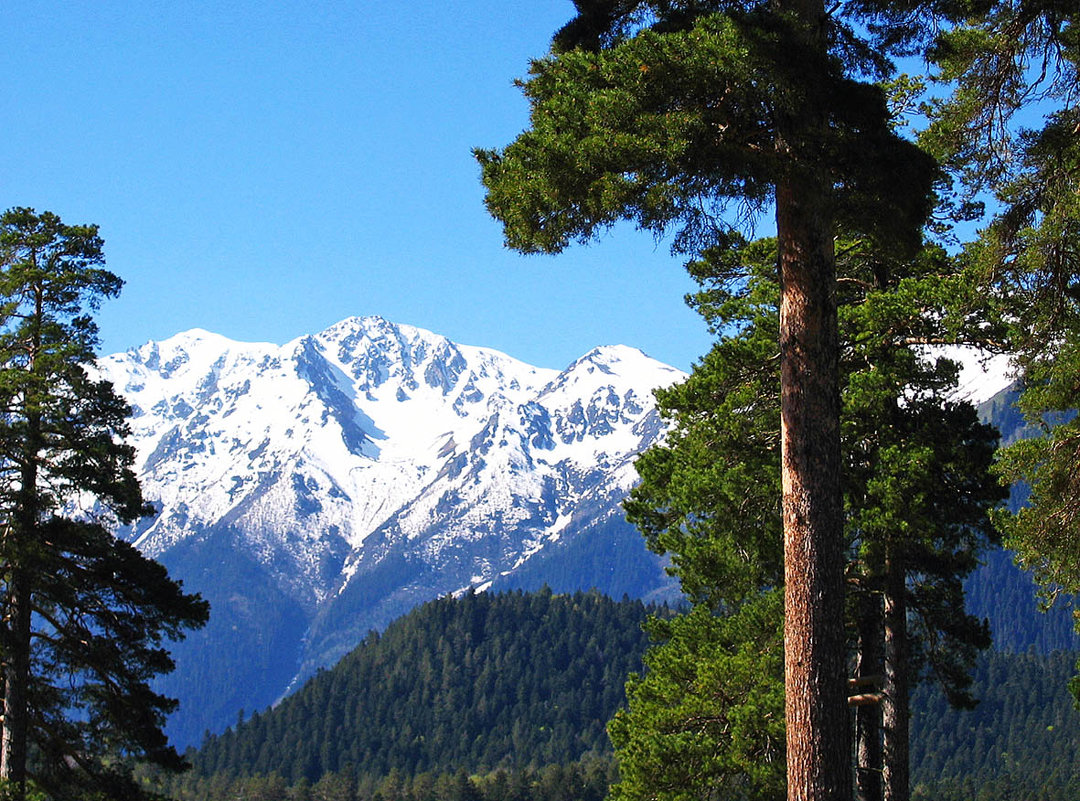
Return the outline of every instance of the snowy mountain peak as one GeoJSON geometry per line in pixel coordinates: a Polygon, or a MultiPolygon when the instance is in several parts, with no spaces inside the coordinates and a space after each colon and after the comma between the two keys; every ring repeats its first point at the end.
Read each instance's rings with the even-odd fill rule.
{"type": "Polygon", "coordinates": [[[423,559],[434,566],[463,542],[495,537],[501,554],[469,568],[470,577],[486,580],[520,562],[558,534],[556,523],[582,502],[608,503],[634,482],[632,458],[660,432],[651,397],[653,388],[678,381],[682,374],[630,347],[612,346],[594,349],[561,372],[530,366],[495,350],[460,345],[430,331],[373,317],[353,317],[282,346],[238,342],[198,329],[100,360],[100,369],[130,401],[141,482],[160,513],[138,530],[138,545],[158,555],[205,531],[226,526],[237,533],[280,578],[287,591],[311,605],[337,592],[393,542],[417,540],[423,559]]]}
{"type": "Polygon", "coordinates": [[[595,369],[608,374],[617,374],[632,380],[637,377],[646,382],[659,381],[660,385],[678,381],[686,376],[681,371],[653,359],[639,349],[623,345],[609,345],[595,348],[576,361],[568,370],[583,369],[590,373],[595,369]]]}
{"type": "MultiPolygon", "coordinates": [[[[263,683],[272,674],[277,685],[237,700],[237,707],[270,703],[294,678],[335,660],[374,628],[423,600],[473,587],[504,586],[532,570],[535,577],[583,549],[599,555],[585,588],[609,582],[614,564],[638,558],[660,587],[671,580],[622,518],[621,502],[636,479],[633,461],[662,431],[651,392],[681,379],[683,374],[623,345],[595,348],[562,371],[533,367],[496,350],[459,344],[427,330],[372,317],[353,317],[283,345],[238,342],[198,329],[101,359],[98,368],[133,405],[132,430],[140,482],[158,512],[129,532],[129,538],[214,603],[214,617],[186,658],[228,661],[232,687],[263,683]],[[297,660],[281,659],[282,647],[297,660]]],[[[221,709],[220,698],[203,698],[205,684],[197,680],[191,710],[221,709]]],[[[209,711],[190,723],[193,738],[214,722],[209,711]]]]}

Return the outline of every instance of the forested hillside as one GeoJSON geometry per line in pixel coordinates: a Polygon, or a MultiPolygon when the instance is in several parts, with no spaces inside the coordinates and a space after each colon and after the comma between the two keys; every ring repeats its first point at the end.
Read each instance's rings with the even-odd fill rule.
{"type": "MultiPolygon", "coordinates": [[[[970,576],[965,585],[966,605],[969,612],[979,618],[986,618],[991,626],[994,650],[1022,653],[1032,648],[1043,654],[1059,651],[1080,650],[1080,638],[1075,629],[1071,609],[1064,598],[1048,611],[1040,609],[1037,585],[1030,574],[1015,565],[1013,552],[998,549],[984,556],[984,564],[970,576]]],[[[996,394],[979,406],[980,419],[998,428],[1002,447],[1040,433],[1026,423],[1016,404],[1021,394],[1014,386],[996,394]]],[[[1029,490],[1023,483],[1012,487],[1008,503],[1009,509],[1016,510],[1027,501],[1029,490]]],[[[1049,415],[1051,421],[1061,419],[1062,415],[1049,415]]]]}
{"type": "Polygon", "coordinates": [[[467,769],[470,773],[499,767],[524,768],[567,763],[610,750],[604,726],[624,699],[623,685],[629,673],[638,669],[648,639],[641,626],[647,607],[636,601],[615,602],[597,594],[556,595],[546,591],[538,593],[479,594],[430,602],[368,639],[333,669],[322,672],[272,711],[257,714],[223,735],[209,737],[194,760],[194,776],[277,774],[290,783],[304,779],[314,782],[329,771],[358,770],[378,776],[467,769]]]}
{"type": "Polygon", "coordinates": [[[941,801],[1037,799],[1041,801],[1072,801],[1080,796],[1080,713],[1067,687],[1076,670],[1076,654],[1060,652],[1044,655],[1033,651],[1025,654],[987,653],[979,660],[971,692],[980,702],[974,710],[952,710],[935,687],[921,686],[913,697],[912,766],[914,798],[941,801]]]}
{"type": "Polygon", "coordinates": [[[162,680],[157,690],[180,701],[166,732],[182,749],[234,723],[239,708],[261,709],[352,650],[371,629],[381,630],[420,603],[470,587],[537,590],[546,583],[559,591],[598,589],[613,597],[660,598],[678,596],[678,586],[621,513],[619,503],[637,479],[632,460],[662,433],[651,390],[681,380],[683,373],[624,346],[594,348],[561,371],[531,366],[493,349],[459,344],[433,332],[367,315],[351,318],[281,346],[237,341],[199,329],[101,359],[100,368],[137,411],[130,430],[136,471],[156,512],[123,534],[211,603],[214,612],[206,629],[174,650],[177,672],[162,680]]]}
{"type": "MultiPolygon", "coordinates": [[[[626,675],[639,668],[648,640],[640,626],[649,609],[638,601],[615,602],[597,594],[556,595],[548,591],[537,593],[478,594],[428,603],[368,639],[333,669],[322,672],[275,709],[259,713],[223,735],[211,737],[193,757],[194,771],[172,782],[171,795],[189,801],[332,798],[365,801],[600,801],[615,773],[604,724],[623,701],[626,675]]],[[[913,696],[912,774],[919,799],[1069,799],[1080,797],[1080,717],[1066,688],[1075,666],[1075,653],[1033,653],[988,653],[979,662],[972,691],[980,703],[974,711],[951,710],[936,686],[922,685],[913,696]]]]}
{"type": "Polygon", "coordinates": [[[1022,654],[1033,648],[1041,655],[1058,651],[1080,650],[1080,637],[1075,630],[1071,607],[1063,600],[1045,612],[1040,608],[1036,586],[1030,574],[1015,566],[1013,553],[999,549],[985,556],[985,564],[976,571],[965,584],[967,610],[974,616],[989,620],[993,640],[992,649],[1022,654]]]}

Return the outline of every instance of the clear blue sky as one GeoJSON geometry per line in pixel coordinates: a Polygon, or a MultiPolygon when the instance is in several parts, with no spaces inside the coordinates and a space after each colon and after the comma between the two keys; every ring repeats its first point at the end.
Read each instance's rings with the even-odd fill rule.
{"type": "Polygon", "coordinates": [[[352,315],[372,314],[430,329],[463,343],[494,347],[539,366],[562,367],[595,345],[624,343],[685,370],[709,345],[704,326],[681,300],[692,285],[665,246],[628,228],[555,257],[522,257],[503,248],[500,228],[486,213],[472,146],[505,146],[527,123],[527,105],[511,81],[526,73],[528,59],[545,54],[552,34],[573,13],[570,0],[508,0],[319,2],[292,0],[33,2],[7,0],[0,29],[0,120],[0,205],[56,211],[66,222],[96,222],[105,240],[109,267],[127,281],[123,297],[106,304],[99,317],[103,352],[118,351],[198,326],[236,339],[284,342],[352,315]]]}

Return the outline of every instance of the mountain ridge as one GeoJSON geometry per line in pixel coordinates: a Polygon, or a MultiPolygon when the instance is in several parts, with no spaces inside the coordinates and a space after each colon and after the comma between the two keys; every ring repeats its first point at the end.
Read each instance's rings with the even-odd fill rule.
{"type": "MultiPolygon", "coordinates": [[[[653,403],[652,389],[682,380],[685,374],[625,345],[599,346],[560,370],[534,367],[496,350],[456,343],[430,331],[373,317],[352,317],[283,345],[238,342],[199,328],[102,358],[98,368],[130,402],[139,478],[157,513],[121,534],[164,563],[174,576],[212,602],[212,623],[173,648],[178,668],[158,689],[182,700],[166,731],[182,748],[234,722],[237,709],[261,709],[421,602],[469,590],[537,589],[546,583],[561,593],[597,588],[611,595],[675,601],[679,589],[622,514],[621,502],[636,480],[635,455],[659,439],[665,430],[653,403]]],[[[998,378],[985,374],[977,385],[987,387],[998,378]]]]}
{"type": "Polygon", "coordinates": [[[639,597],[675,597],[678,588],[622,517],[620,502],[636,480],[633,459],[663,433],[651,390],[681,380],[685,374],[622,344],[596,347],[562,370],[534,367],[493,349],[458,344],[433,332],[375,317],[353,317],[282,345],[237,342],[199,328],[100,359],[99,370],[130,401],[137,473],[156,514],[122,534],[214,604],[210,628],[176,647],[179,670],[163,687],[181,699],[183,712],[169,732],[183,745],[231,722],[235,711],[204,716],[197,709],[214,708],[223,689],[208,675],[215,668],[237,671],[237,680],[253,684],[248,696],[230,701],[253,709],[266,705],[299,680],[336,660],[364,637],[417,604],[443,594],[501,584],[541,554],[569,553],[570,543],[592,539],[618,549],[631,583],[605,571],[596,546],[576,544],[577,551],[595,555],[580,571],[564,558],[545,558],[527,573],[533,583],[557,576],[582,590],[601,585],[639,597]]]}

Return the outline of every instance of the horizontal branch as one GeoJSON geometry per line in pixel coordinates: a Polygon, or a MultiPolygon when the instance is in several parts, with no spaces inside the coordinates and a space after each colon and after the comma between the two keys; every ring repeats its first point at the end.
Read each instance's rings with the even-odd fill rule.
{"type": "Polygon", "coordinates": [[[881,687],[884,683],[884,674],[870,674],[872,675],[859,676],[848,680],[848,689],[851,690],[866,687],[881,687]]]}

